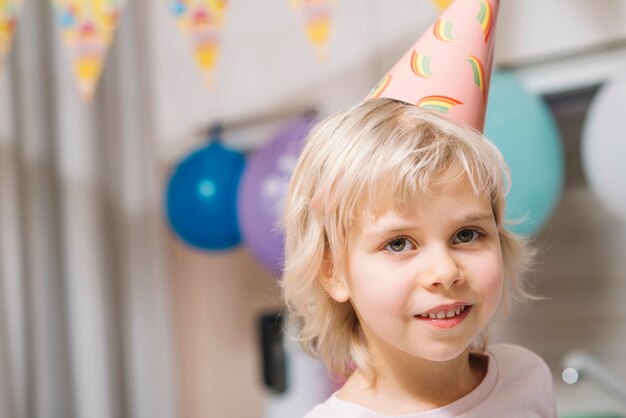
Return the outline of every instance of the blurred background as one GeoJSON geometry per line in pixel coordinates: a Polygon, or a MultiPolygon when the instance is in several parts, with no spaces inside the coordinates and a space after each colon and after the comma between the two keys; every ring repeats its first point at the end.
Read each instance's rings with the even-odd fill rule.
{"type": "MultiPolygon", "coordinates": [[[[335,386],[320,364],[307,358],[278,334],[280,303],[277,287],[282,241],[274,225],[300,143],[313,121],[358,102],[431,24],[447,2],[424,0],[249,1],[85,1],[5,0],[0,3],[0,349],[0,418],[103,418],[298,417],[329,395],[335,386]]],[[[540,249],[539,261],[527,278],[545,299],[517,309],[492,339],[520,343],[545,358],[555,379],[559,417],[626,417],[626,324],[626,132],[626,0],[503,0],[496,32],[496,54],[486,134],[502,150],[513,174],[508,216],[525,219],[513,228],[531,237],[540,249]],[[560,376],[569,368],[567,385],[560,376]]]]}

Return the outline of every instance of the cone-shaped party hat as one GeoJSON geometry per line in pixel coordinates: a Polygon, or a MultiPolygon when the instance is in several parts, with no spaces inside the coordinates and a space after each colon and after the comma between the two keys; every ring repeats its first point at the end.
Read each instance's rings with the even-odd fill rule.
{"type": "Polygon", "coordinates": [[[379,97],[396,99],[442,113],[451,120],[474,128],[482,132],[483,128],[493,59],[494,33],[499,0],[456,0],[417,41],[409,50],[370,92],[366,100],[379,97]]]}

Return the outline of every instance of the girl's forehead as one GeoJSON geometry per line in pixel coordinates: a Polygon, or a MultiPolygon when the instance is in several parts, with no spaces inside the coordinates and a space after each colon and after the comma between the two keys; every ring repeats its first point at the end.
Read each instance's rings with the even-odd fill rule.
{"type": "Polygon", "coordinates": [[[467,199],[486,199],[491,200],[491,193],[483,188],[473,179],[463,172],[449,170],[449,171],[435,176],[425,183],[417,182],[396,182],[392,179],[380,181],[359,199],[357,210],[360,216],[377,217],[386,212],[392,211],[401,212],[407,211],[442,195],[452,198],[467,199]]]}
{"type": "Polygon", "coordinates": [[[442,177],[436,182],[432,182],[428,189],[417,189],[405,191],[398,191],[382,190],[379,194],[365,197],[357,208],[350,223],[350,230],[356,232],[361,231],[365,226],[378,223],[382,217],[394,216],[401,218],[409,217],[425,209],[435,210],[459,218],[471,213],[486,212],[491,213],[492,203],[491,195],[482,193],[474,187],[467,177],[459,177],[445,182],[442,177]]]}

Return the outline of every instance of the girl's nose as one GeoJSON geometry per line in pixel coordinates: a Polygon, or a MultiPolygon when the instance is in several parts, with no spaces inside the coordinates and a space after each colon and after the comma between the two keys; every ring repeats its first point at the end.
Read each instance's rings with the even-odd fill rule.
{"type": "Polygon", "coordinates": [[[428,267],[425,271],[423,279],[425,287],[432,288],[441,287],[447,289],[462,284],[464,280],[459,267],[458,263],[450,249],[443,246],[438,246],[431,249],[428,254],[424,254],[428,267]]]}

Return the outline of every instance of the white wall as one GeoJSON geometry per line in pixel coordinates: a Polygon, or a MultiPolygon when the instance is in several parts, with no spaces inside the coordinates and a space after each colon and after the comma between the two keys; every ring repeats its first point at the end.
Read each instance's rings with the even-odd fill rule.
{"type": "Polygon", "coordinates": [[[523,65],[536,60],[550,60],[562,55],[567,55],[582,50],[594,49],[600,45],[619,40],[626,41],[626,3],[621,0],[526,0],[522,1],[502,0],[501,20],[499,24],[499,36],[498,59],[502,62],[509,62],[523,65]]]}

